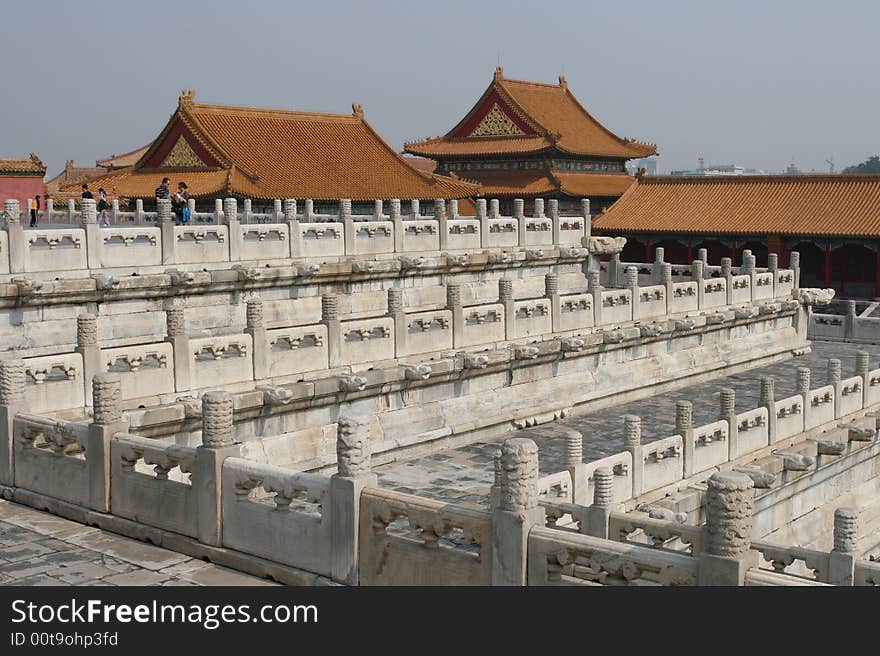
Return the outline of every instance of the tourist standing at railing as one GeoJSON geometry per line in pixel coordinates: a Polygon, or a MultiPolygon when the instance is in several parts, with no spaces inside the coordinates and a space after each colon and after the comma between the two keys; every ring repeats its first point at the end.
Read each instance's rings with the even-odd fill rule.
{"type": "MultiPolygon", "coordinates": [[[[162,179],[160,186],[156,188],[155,193],[155,197],[157,201],[164,199],[170,199],[170,191],[168,186],[171,180],[167,177],[162,179]]],[[[157,206],[158,208],[158,201],[157,206]]]]}
{"type": "Polygon", "coordinates": [[[190,197],[186,183],[182,181],[178,183],[178,190],[174,198],[176,211],[179,211],[180,223],[183,224],[187,223],[190,219],[190,212],[188,204],[190,197]]]}
{"type": "Polygon", "coordinates": [[[88,184],[82,184],[82,190],[81,199],[94,199],[92,192],[88,189],[88,184]]]}
{"type": "Polygon", "coordinates": [[[36,195],[34,199],[31,200],[30,207],[30,227],[35,227],[37,222],[38,215],[40,207],[40,195],[36,195]]]}
{"type": "Polygon", "coordinates": [[[99,197],[97,205],[97,209],[99,213],[99,222],[106,226],[110,226],[109,216],[107,210],[108,206],[106,193],[103,188],[99,188],[99,197]]]}

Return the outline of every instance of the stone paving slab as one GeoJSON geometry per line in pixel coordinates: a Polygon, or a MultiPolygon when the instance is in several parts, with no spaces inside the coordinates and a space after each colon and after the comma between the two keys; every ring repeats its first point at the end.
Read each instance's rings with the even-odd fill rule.
{"type": "Polygon", "coordinates": [[[564,470],[565,436],[572,429],[582,433],[584,461],[589,462],[623,451],[623,416],[629,414],[642,417],[642,442],[650,442],[675,434],[675,404],[679,399],[693,402],[693,425],[698,426],[718,420],[720,390],[727,386],[736,390],[736,410],[742,412],[757,407],[760,395],[760,377],[766,375],[774,377],[776,400],[796,394],[796,368],[805,366],[811,369],[811,387],[815,389],[827,383],[827,359],[838,358],[842,361],[843,378],[854,375],[857,350],[867,350],[870,354],[871,367],[880,366],[880,345],[869,345],[813,341],[811,353],[766,366],[752,369],[577,416],[417,458],[390,463],[376,468],[380,485],[385,488],[478,508],[486,506],[489,488],[494,480],[493,458],[501,443],[510,437],[527,437],[535,441],[539,449],[541,475],[564,470]]]}
{"type": "Polygon", "coordinates": [[[87,585],[91,586],[202,585],[278,585],[274,582],[255,577],[152,545],[74,522],[18,504],[0,500],[0,586],[42,586],[87,585]]]}

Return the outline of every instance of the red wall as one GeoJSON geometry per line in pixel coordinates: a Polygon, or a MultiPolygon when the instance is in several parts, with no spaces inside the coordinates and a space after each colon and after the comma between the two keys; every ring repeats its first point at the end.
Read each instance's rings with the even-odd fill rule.
{"type": "Polygon", "coordinates": [[[27,199],[33,199],[38,193],[41,197],[41,209],[45,208],[45,186],[42,178],[18,176],[0,176],[0,203],[10,198],[19,200],[21,205],[22,210],[27,209],[27,199]]]}

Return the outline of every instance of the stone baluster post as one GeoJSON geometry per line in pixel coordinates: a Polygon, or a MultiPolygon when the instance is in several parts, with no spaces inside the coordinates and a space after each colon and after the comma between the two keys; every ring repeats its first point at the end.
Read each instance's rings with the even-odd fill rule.
{"type": "Polygon", "coordinates": [[[571,476],[572,482],[571,498],[573,503],[584,506],[589,505],[588,494],[588,479],[585,470],[586,466],[583,460],[583,436],[579,431],[567,428],[565,436],[565,457],[566,467],[571,476]]]}
{"type": "Polygon", "coordinates": [[[592,294],[593,299],[594,319],[594,325],[599,327],[602,323],[602,287],[600,283],[600,272],[597,270],[587,270],[588,292],[592,294]]]}
{"type": "Polygon", "coordinates": [[[92,421],[89,426],[85,446],[88,475],[90,507],[100,512],[110,512],[111,444],[115,433],[128,431],[129,425],[123,414],[122,405],[122,386],[119,374],[111,373],[101,373],[94,376],[90,382],[93,404],[92,421]]]}
{"type": "Polygon", "coordinates": [[[408,354],[408,322],[404,307],[404,289],[400,288],[389,288],[387,291],[387,315],[393,319],[394,325],[395,353],[397,357],[402,357],[408,354]]]}
{"type": "Polygon", "coordinates": [[[533,202],[533,210],[532,217],[538,219],[545,218],[545,203],[544,199],[540,198],[536,198],[533,202]]]}
{"type": "Polygon", "coordinates": [[[284,220],[285,216],[283,210],[283,204],[281,199],[273,199],[273,214],[275,223],[280,223],[284,220]]]}
{"type": "Polygon", "coordinates": [[[693,261],[691,267],[692,281],[696,283],[697,305],[698,309],[702,309],[705,304],[705,291],[704,268],[704,264],[702,260],[698,259],[693,261]]]}
{"type": "MultiPolygon", "coordinates": [[[[47,224],[51,224],[53,220],[54,216],[54,201],[50,198],[46,198],[45,203],[45,220],[47,224]]],[[[117,202],[117,208],[118,206],[118,200],[117,202]]]]}
{"type": "Polygon", "coordinates": [[[698,557],[698,586],[742,586],[748,569],[757,564],[757,553],[750,550],[751,540],[753,505],[753,481],[745,474],[733,471],[715,472],[708,480],[706,495],[706,524],[704,530],[704,551],[698,557]]]}
{"type": "Polygon", "coordinates": [[[496,586],[521,586],[526,584],[528,535],[531,528],[545,525],[545,511],[538,504],[538,449],[533,441],[525,438],[510,438],[502,444],[500,493],[497,506],[492,509],[491,529],[492,533],[492,552],[491,585],[496,586]]]}
{"type": "Polygon", "coordinates": [[[557,199],[550,199],[548,202],[548,213],[551,220],[552,242],[554,247],[558,248],[561,242],[561,225],[557,199]]]}
{"type": "Polygon", "coordinates": [[[297,200],[288,198],[283,200],[283,220],[288,226],[290,250],[290,254],[291,258],[300,258],[307,255],[304,251],[303,245],[302,232],[299,221],[297,217],[297,200]]]}
{"type": "Polygon", "coordinates": [[[371,468],[371,427],[369,418],[343,414],[337,418],[337,472],[330,478],[330,496],[332,529],[331,575],[334,580],[351,585],[358,585],[358,544],[360,495],[366,487],[378,487],[378,480],[371,468]]]}
{"type": "Polygon", "coordinates": [[[175,226],[170,199],[157,199],[157,221],[160,228],[162,253],[162,264],[175,264],[177,261],[176,248],[177,241],[176,236],[175,226]]]}
{"type": "Polygon", "coordinates": [[[506,278],[500,278],[498,281],[499,288],[498,297],[498,302],[504,307],[505,323],[505,339],[511,340],[516,338],[516,317],[515,306],[513,296],[513,281],[506,278]]]}
{"type": "Polygon", "coordinates": [[[9,264],[11,273],[22,273],[26,271],[27,255],[26,257],[28,246],[24,237],[24,230],[20,218],[20,205],[18,199],[6,199],[4,202],[4,212],[6,216],[6,229],[8,234],[9,248],[9,264]]]}
{"type": "Polygon", "coordinates": [[[767,256],[767,270],[775,274],[778,269],[778,254],[770,252],[767,256]]]}
{"type": "Polygon", "coordinates": [[[860,550],[858,545],[859,533],[859,513],[856,508],[848,507],[840,507],[835,510],[833,529],[833,548],[829,555],[829,569],[825,582],[836,586],[852,586],[854,582],[854,566],[859,557],[860,550]]]}
{"type": "Polygon", "coordinates": [[[517,222],[518,243],[520,247],[527,245],[526,217],[524,211],[524,200],[518,198],[513,200],[513,217],[517,222]]]}
{"type": "Polygon", "coordinates": [[[192,386],[191,377],[194,357],[190,350],[190,344],[185,325],[185,314],[182,299],[171,299],[166,302],[165,308],[166,318],[166,341],[172,345],[173,354],[175,391],[179,393],[190,390],[192,386]]]}
{"type": "Polygon", "coordinates": [[[856,368],[855,375],[860,376],[862,380],[862,389],[863,407],[867,407],[867,395],[870,384],[870,355],[868,351],[860,350],[856,352],[856,368]]]}
{"type": "Polygon", "coordinates": [[[834,390],[834,414],[835,418],[841,418],[841,405],[840,401],[842,397],[842,386],[841,382],[842,376],[842,364],[840,359],[834,358],[830,358],[827,362],[827,380],[826,384],[832,386],[834,390]]]}
{"type": "Polygon", "coordinates": [[[214,202],[214,224],[220,225],[224,224],[224,201],[220,198],[216,198],[214,202]]]}
{"type": "Polygon", "coordinates": [[[16,413],[28,411],[28,405],[25,399],[26,381],[26,370],[24,360],[15,358],[0,360],[0,430],[2,434],[0,438],[0,485],[14,486],[14,457],[13,424],[16,413]]]}
{"type": "Polygon", "coordinates": [[[662,266],[664,262],[665,250],[663,247],[655,247],[655,257],[652,266],[652,284],[660,284],[662,279],[662,266]]]}
{"type": "Polygon", "coordinates": [[[253,378],[256,382],[270,377],[271,353],[271,348],[269,344],[267,332],[263,318],[263,301],[257,297],[251,297],[246,300],[246,333],[252,336],[253,360],[253,378]]]}
{"type": "Polygon", "coordinates": [[[672,263],[665,262],[661,265],[660,274],[660,284],[664,285],[665,289],[664,291],[665,297],[664,301],[665,307],[664,315],[668,314],[669,305],[674,293],[672,273],[672,263]]]}
{"type": "Polygon", "coordinates": [[[810,426],[812,409],[810,401],[811,385],[811,370],[807,367],[798,367],[796,371],[797,377],[797,392],[802,398],[802,406],[804,418],[804,423],[805,427],[810,426]]]}
{"type": "Polygon", "coordinates": [[[498,199],[490,199],[488,212],[490,218],[496,219],[500,218],[500,204],[498,199]]]}
{"type": "Polygon", "coordinates": [[[494,452],[493,457],[493,461],[494,475],[493,484],[490,488],[489,508],[494,508],[498,506],[500,502],[501,474],[502,468],[501,457],[502,453],[500,449],[494,452]]]}
{"type": "Polygon", "coordinates": [[[314,201],[311,199],[305,199],[304,204],[303,219],[305,223],[313,222],[315,218],[314,205],[314,201]]]}
{"type": "Polygon", "coordinates": [[[767,409],[768,417],[768,424],[769,444],[773,444],[778,441],[777,419],[775,403],[775,379],[771,376],[761,376],[760,381],[760,397],[759,406],[767,409]]]}
{"type": "Polygon", "coordinates": [[[252,223],[252,202],[250,198],[245,198],[242,205],[243,205],[242,209],[243,219],[242,223],[246,225],[252,223]]]}
{"type": "Polygon", "coordinates": [[[614,475],[612,469],[608,467],[599,467],[593,473],[593,494],[592,503],[588,509],[586,518],[587,527],[582,527],[582,531],[592,536],[608,540],[608,531],[610,515],[613,509],[614,485],[614,475]]]}
{"type": "Polygon", "coordinates": [[[708,252],[706,248],[701,248],[697,250],[697,259],[703,262],[704,267],[708,265],[708,252]]]}
{"type": "Polygon", "coordinates": [[[401,212],[401,204],[399,199],[391,199],[389,203],[389,218],[392,223],[392,227],[395,253],[402,254],[406,253],[405,242],[405,228],[403,218],[401,212]]]}
{"type": "Polygon", "coordinates": [[[482,198],[476,200],[476,217],[479,223],[480,228],[481,244],[481,248],[488,248],[490,244],[490,238],[491,236],[489,226],[490,225],[488,215],[487,213],[486,200],[482,198]]]}
{"type": "MultiPolygon", "coordinates": [[[[591,216],[590,199],[585,198],[581,200],[581,207],[584,220],[584,237],[589,238],[591,235],[591,216]]],[[[620,259],[618,254],[616,254],[616,260],[619,264],[620,259]]]]}
{"type": "Polygon", "coordinates": [[[724,420],[728,422],[728,460],[734,460],[737,456],[739,452],[738,439],[738,424],[735,406],[735,390],[731,388],[722,388],[720,392],[720,405],[719,420],[724,420]]]}
{"type": "Polygon", "coordinates": [[[637,321],[640,319],[640,307],[641,295],[638,280],[638,268],[633,266],[626,267],[626,274],[625,287],[630,290],[631,294],[632,320],[637,321]]]}
{"type": "Polygon", "coordinates": [[[100,270],[102,266],[102,261],[103,241],[100,227],[97,222],[97,216],[96,203],[94,199],[82,199],[81,203],[82,221],[85,234],[87,265],[90,270],[100,270]]]}
{"type": "MultiPolygon", "coordinates": [[[[120,225],[120,205],[118,199],[111,199],[111,209],[112,225],[120,225]]],[[[194,208],[194,199],[190,199],[194,208]]]]}
{"type": "Polygon", "coordinates": [[[643,448],[641,444],[641,417],[634,415],[626,415],[624,418],[624,449],[632,455],[632,498],[637,498],[643,491],[644,469],[644,461],[643,448]]]}
{"type": "Polygon", "coordinates": [[[732,261],[730,257],[721,258],[721,275],[720,277],[724,279],[726,284],[726,305],[731,305],[733,301],[733,283],[732,279],[733,275],[732,268],[732,261]]]}
{"type": "Polygon", "coordinates": [[[241,257],[243,238],[243,233],[238,215],[237,199],[233,198],[225,198],[223,203],[225,219],[228,231],[229,253],[230,261],[240,261],[241,257]]]}
{"type": "Polygon", "coordinates": [[[189,198],[186,203],[188,209],[190,213],[190,221],[193,221],[196,210],[196,198],[189,198]]]}
{"type": "Polygon", "coordinates": [[[136,199],[135,204],[135,215],[134,219],[135,221],[135,225],[143,225],[145,221],[144,222],[144,218],[143,199],[136,199]]]}
{"type": "Polygon", "coordinates": [[[739,272],[743,275],[748,275],[749,277],[750,300],[755,301],[756,285],[756,259],[750,250],[743,251],[742,265],[739,272]]]}
{"type": "Polygon", "coordinates": [[[90,314],[80,314],[77,318],[77,344],[76,351],[81,354],[83,362],[83,377],[86,403],[87,407],[92,405],[92,389],[91,382],[94,376],[105,372],[100,349],[98,345],[97,326],[97,317],[90,314]]]}
{"type": "Polygon", "coordinates": [[[197,519],[197,535],[200,542],[214,546],[220,546],[222,542],[222,506],[221,502],[222,482],[222,464],[227,457],[241,457],[241,447],[235,438],[234,415],[234,398],[228,391],[207,391],[202,397],[202,444],[196,448],[196,456],[192,474],[193,486],[196,495],[197,519]]]}
{"type": "Polygon", "coordinates": [[[454,348],[461,348],[464,340],[465,319],[461,296],[461,285],[456,283],[447,283],[446,287],[447,299],[446,308],[451,311],[452,315],[453,341],[454,348]]]}
{"type": "Polygon", "coordinates": [[[420,201],[417,199],[412,199],[410,202],[410,215],[413,220],[420,220],[422,217],[420,207],[420,201]]]}
{"type": "Polygon", "coordinates": [[[339,320],[338,297],[336,294],[325,294],[321,296],[322,314],[322,318],[321,323],[325,325],[327,329],[327,337],[329,365],[331,368],[341,366],[342,362],[342,354],[343,338],[340,319],[339,320]]]}
{"type": "Polygon", "coordinates": [[[446,204],[444,199],[435,199],[433,209],[434,219],[437,223],[438,237],[438,246],[441,252],[448,250],[448,238],[449,232],[448,219],[446,215],[446,204]]]}
{"type": "MultiPolygon", "coordinates": [[[[346,255],[352,255],[357,253],[357,227],[353,219],[352,210],[352,204],[350,199],[340,199],[338,206],[338,220],[343,226],[344,242],[345,251],[346,255]]],[[[395,249],[397,243],[395,240],[395,249]]]]}
{"type": "Polygon", "coordinates": [[[693,427],[693,407],[690,401],[682,400],[678,400],[675,406],[675,421],[676,433],[681,435],[683,443],[683,466],[684,478],[688,478],[695,473],[695,443],[693,427]]]}
{"type": "Polygon", "coordinates": [[[856,300],[848,300],[845,302],[846,312],[844,319],[844,329],[846,338],[851,339],[855,337],[854,332],[857,313],[856,304],[856,300]]]}
{"type": "Polygon", "coordinates": [[[72,198],[68,200],[68,212],[67,223],[72,226],[75,225],[76,215],[76,201],[72,198]]]}
{"type": "Polygon", "coordinates": [[[561,331],[561,299],[559,291],[559,282],[558,275],[553,273],[549,273],[545,275],[545,298],[547,298],[551,307],[551,320],[553,333],[561,331]]]}
{"type": "Polygon", "coordinates": [[[381,221],[384,217],[384,204],[383,200],[379,199],[374,199],[373,219],[376,221],[381,221]]]}
{"type": "Polygon", "coordinates": [[[789,255],[789,267],[793,272],[794,289],[798,289],[800,286],[800,253],[797,251],[791,251],[789,255]]]}

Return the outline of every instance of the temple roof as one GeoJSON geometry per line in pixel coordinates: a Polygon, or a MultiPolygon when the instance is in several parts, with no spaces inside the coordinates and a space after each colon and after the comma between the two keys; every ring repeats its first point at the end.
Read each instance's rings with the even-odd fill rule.
{"type": "Polygon", "coordinates": [[[134,166],[151,145],[148,144],[134,150],[118,155],[111,155],[110,157],[96,161],[96,167],[100,167],[104,169],[114,170],[134,166]]]}
{"type": "Polygon", "coordinates": [[[623,173],[602,173],[574,172],[551,170],[549,171],[480,171],[468,172],[468,178],[481,184],[480,194],[487,197],[504,196],[526,197],[553,194],[561,194],[580,197],[617,197],[624,193],[634,182],[635,178],[623,173]]]}
{"type": "Polygon", "coordinates": [[[92,180],[90,184],[103,186],[111,195],[133,198],[150,198],[163,177],[171,177],[173,185],[183,180],[194,197],[214,197],[227,194],[262,199],[285,198],[309,198],[320,200],[347,198],[354,200],[391,199],[466,198],[479,192],[476,185],[448,177],[419,171],[406,163],[368,124],[358,104],[351,115],[260,109],[194,103],[194,91],[185,91],[163,131],[138,159],[133,168],[108,174],[92,180]]]}
{"type": "Polygon", "coordinates": [[[574,155],[625,158],[638,158],[657,154],[656,146],[616,136],[588,113],[568,88],[564,77],[560,76],[559,85],[505,79],[500,66],[496,71],[492,82],[474,106],[462,120],[444,136],[405,144],[405,150],[416,155],[439,158],[448,157],[519,154],[536,153],[552,149],[574,155]]]}
{"type": "Polygon", "coordinates": [[[682,233],[686,234],[844,236],[877,238],[880,234],[880,175],[768,175],[764,176],[662,177],[643,177],[603,214],[594,220],[593,227],[607,234],[626,233],[682,233]]]}
{"type": "Polygon", "coordinates": [[[0,175],[18,175],[43,177],[46,172],[46,168],[40,159],[33,153],[27,158],[0,158],[0,175]]]}

